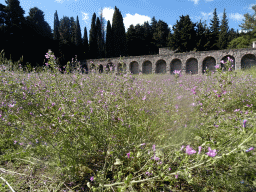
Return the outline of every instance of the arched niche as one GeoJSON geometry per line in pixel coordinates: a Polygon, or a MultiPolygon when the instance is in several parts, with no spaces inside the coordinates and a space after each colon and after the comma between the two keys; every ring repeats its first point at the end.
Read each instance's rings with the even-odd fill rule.
{"type": "Polygon", "coordinates": [[[118,63],[117,69],[118,71],[118,73],[123,72],[127,71],[126,70],[126,64],[124,63],[118,63]]]}
{"type": "MultiPolygon", "coordinates": [[[[222,60],[226,63],[228,61],[228,57],[232,60],[234,61],[230,63],[233,65],[232,69],[235,70],[235,58],[234,57],[230,55],[227,55],[221,59],[222,62],[222,60]]],[[[225,67],[225,65],[221,63],[221,67],[225,70],[227,70],[225,67]]]]}
{"type": "Polygon", "coordinates": [[[166,73],[166,62],[163,60],[158,60],[156,64],[156,68],[155,73],[166,73]]]}
{"type": "Polygon", "coordinates": [[[255,55],[251,54],[247,54],[243,56],[241,60],[241,68],[244,69],[249,68],[256,65],[256,60],[255,55]]]}
{"type": "Polygon", "coordinates": [[[115,65],[114,67],[113,63],[108,63],[106,66],[106,71],[107,73],[111,71],[115,71],[115,65]]]}
{"type": "Polygon", "coordinates": [[[215,58],[214,58],[210,56],[208,57],[206,57],[203,61],[203,69],[202,70],[204,71],[202,71],[204,74],[207,68],[209,71],[215,71],[216,70],[215,65],[216,67],[216,62],[215,58]]]}
{"type": "Polygon", "coordinates": [[[142,73],[145,74],[151,74],[152,72],[152,63],[149,61],[145,61],[142,66],[142,73]]]}
{"type": "Polygon", "coordinates": [[[181,60],[179,59],[174,59],[171,61],[170,68],[170,72],[172,75],[174,71],[177,70],[181,70],[182,66],[181,60]]]}
{"type": "Polygon", "coordinates": [[[130,72],[133,74],[138,74],[139,72],[139,66],[138,62],[134,61],[130,63],[130,72]]]}
{"type": "Polygon", "coordinates": [[[186,73],[193,74],[198,74],[198,63],[197,59],[193,58],[191,58],[187,60],[186,65],[186,73]]]}

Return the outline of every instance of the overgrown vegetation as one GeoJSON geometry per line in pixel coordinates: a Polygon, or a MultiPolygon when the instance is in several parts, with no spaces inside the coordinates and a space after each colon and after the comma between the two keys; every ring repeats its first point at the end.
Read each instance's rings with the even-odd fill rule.
{"type": "Polygon", "coordinates": [[[4,59],[1,54],[0,63],[0,74],[1,78],[0,87],[1,100],[0,105],[0,187],[1,191],[136,191],[256,191],[255,127],[256,123],[255,117],[256,103],[255,85],[256,69],[252,68],[248,70],[235,72],[231,70],[231,58],[225,65],[227,70],[223,71],[218,64],[214,74],[209,72],[205,75],[183,75],[176,71],[174,75],[132,75],[128,73],[117,75],[113,72],[98,74],[97,70],[87,74],[81,73],[81,69],[77,65],[75,71],[72,65],[67,65],[65,73],[60,73],[53,53],[48,53],[46,57],[48,61],[45,67],[38,69],[24,69],[20,66],[4,59]]]}

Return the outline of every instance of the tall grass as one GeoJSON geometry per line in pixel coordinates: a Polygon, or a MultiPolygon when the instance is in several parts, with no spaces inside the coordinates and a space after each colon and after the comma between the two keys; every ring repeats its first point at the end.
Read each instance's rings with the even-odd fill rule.
{"type": "MultiPolygon", "coordinates": [[[[45,67],[38,69],[27,68],[23,69],[18,63],[14,64],[1,57],[0,74],[1,78],[0,85],[0,137],[0,167],[1,191],[160,191],[256,191],[255,137],[256,131],[255,109],[256,104],[255,83],[255,69],[234,72],[218,70],[213,74],[209,72],[205,75],[172,75],[168,74],[160,75],[132,75],[128,73],[122,73],[118,75],[112,72],[98,74],[97,70],[88,74],[83,74],[77,65],[75,69],[68,63],[66,67],[67,72],[60,73],[54,56],[50,52],[46,56],[49,60],[45,67]]],[[[226,65],[231,65],[230,60],[226,65]]]]}

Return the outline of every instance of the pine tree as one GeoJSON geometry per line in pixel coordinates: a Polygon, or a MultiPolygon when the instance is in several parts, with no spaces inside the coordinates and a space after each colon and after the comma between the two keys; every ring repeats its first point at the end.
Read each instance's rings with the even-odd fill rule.
{"type": "Polygon", "coordinates": [[[156,44],[158,48],[165,47],[167,46],[167,42],[168,36],[170,32],[169,27],[168,29],[168,24],[164,22],[161,20],[159,20],[156,26],[156,27],[155,31],[156,30],[153,34],[153,39],[158,43],[156,44]]]}
{"type": "Polygon", "coordinates": [[[216,8],[215,9],[213,13],[213,18],[210,23],[210,33],[211,33],[210,37],[211,37],[210,39],[211,45],[210,49],[213,50],[219,50],[219,44],[218,46],[219,38],[219,28],[220,30],[219,23],[219,17],[218,19],[216,8]]]}
{"type": "Polygon", "coordinates": [[[225,8],[224,10],[223,14],[223,18],[221,22],[219,37],[219,48],[222,49],[226,49],[228,44],[228,30],[229,30],[227,17],[225,12],[225,8]]]}
{"type": "MultiPolygon", "coordinates": [[[[6,48],[5,51],[10,53],[12,54],[12,58],[10,58],[14,61],[17,61],[22,55],[22,45],[24,37],[22,32],[22,26],[25,22],[25,16],[24,18],[25,11],[21,8],[20,3],[18,0],[4,0],[7,5],[4,9],[6,14],[5,17],[6,30],[7,34],[8,44],[13,44],[16,46],[11,46],[10,49],[6,48]]],[[[9,56],[8,54],[7,57],[9,56]]]]}
{"type": "Polygon", "coordinates": [[[113,38],[112,29],[109,19],[108,21],[107,24],[106,42],[106,57],[109,58],[113,56],[113,41],[112,36],[113,38]]]}
{"type": "Polygon", "coordinates": [[[207,33],[206,35],[207,31],[207,27],[206,24],[201,22],[201,19],[200,22],[196,24],[196,50],[199,51],[205,51],[206,45],[208,40],[207,39],[206,37],[207,33]]]}
{"type": "Polygon", "coordinates": [[[154,52],[151,50],[151,46],[150,43],[152,39],[151,33],[151,29],[152,31],[150,24],[149,26],[148,20],[146,23],[145,21],[143,26],[144,30],[145,44],[145,51],[146,53],[144,54],[149,55],[154,52]]]}
{"type": "Polygon", "coordinates": [[[154,54],[158,54],[159,50],[157,46],[157,42],[156,41],[153,37],[153,35],[156,31],[157,23],[157,21],[154,16],[151,20],[151,36],[152,38],[150,43],[151,47],[150,45],[151,49],[150,49],[153,55],[154,54]]]}
{"type": "Polygon", "coordinates": [[[248,13],[244,14],[244,16],[243,23],[240,25],[238,26],[242,28],[242,30],[248,31],[252,31],[256,26],[256,5],[255,5],[253,6],[252,7],[253,11],[254,9],[254,13],[255,14],[251,15],[248,13]]]}
{"type": "Polygon", "coordinates": [[[138,52],[136,45],[137,47],[137,37],[135,29],[135,27],[131,24],[127,31],[126,35],[127,41],[127,45],[128,53],[126,53],[130,56],[137,56],[138,54],[137,50],[138,52]]]}
{"type": "Polygon", "coordinates": [[[172,36],[170,44],[172,49],[177,51],[178,52],[186,52],[194,50],[196,46],[195,45],[196,33],[195,28],[194,30],[195,25],[190,19],[188,15],[187,16],[183,16],[183,14],[180,18],[180,21],[176,21],[178,22],[173,26],[173,30],[174,32],[172,36]]]}
{"type": "Polygon", "coordinates": [[[125,29],[123,21],[123,18],[119,10],[115,5],[115,9],[113,17],[112,26],[112,33],[114,38],[113,39],[113,55],[114,57],[125,56],[127,55],[127,45],[126,40],[125,29]]]}

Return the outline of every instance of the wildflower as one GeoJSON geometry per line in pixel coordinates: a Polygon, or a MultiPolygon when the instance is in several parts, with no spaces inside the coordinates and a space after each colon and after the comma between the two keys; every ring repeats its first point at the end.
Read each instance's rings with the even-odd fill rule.
{"type": "Polygon", "coordinates": [[[178,175],[179,174],[175,175],[175,178],[178,179],[178,175]]]}
{"type": "Polygon", "coordinates": [[[90,181],[93,181],[94,179],[93,175],[91,178],[90,176],[90,181]]]}
{"type": "Polygon", "coordinates": [[[142,99],[142,100],[146,100],[146,94],[142,99]]]}
{"type": "Polygon", "coordinates": [[[153,159],[157,161],[161,159],[160,158],[155,156],[155,154],[153,158],[153,159]]]}
{"type": "Polygon", "coordinates": [[[129,158],[130,157],[130,153],[131,152],[127,153],[127,157],[129,158]]]}
{"type": "Polygon", "coordinates": [[[152,148],[153,151],[155,151],[155,145],[153,145],[152,148]]]}
{"type": "Polygon", "coordinates": [[[171,168],[169,168],[169,171],[171,171],[171,168]]]}
{"type": "Polygon", "coordinates": [[[183,144],[180,150],[182,151],[184,147],[184,146],[183,144]]]}
{"type": "Polygon", "coordinates": [[[218,64],[214,67],[217,69],[221,68],[220,67],[220,65],[218,64]]]}
{"type": "Polygon", "coordinates": [[[196,153],[196,151],[191,148],[189,144],[186,148],[186,153],[189,155],[196,153]]]}
{"type": "Polygon", "coordinates": [[[239,112],[241,110],[239,109],[235,109],[234,112],[239,112]]]}
{"type": "Polygon", "coordinates": [[[141,146],[145,145],[145,143],[142,143],[141,146]]]}
{"type": "Polygon", "coordinates": [[[247,120],[245,120],[247,119],[243,120],[243,128],[247,127],[246,126],[247,120]]]}
{"type": "Polygon", "coordinates": [[[211,149],[210,147],[208,148],[209,152],[205,153],[209,156],[212,157],[216,156],[216,149],[212,150],[211,149]]]}
{"type": "Polygon", "coordinates": [[[199,146],[198,149],[198,154],[200,154],[202,147],[203,146],[199,146]]]}
{"type": "Polygon", "coordinates": [[[252,147],[247,150],[245,151],[248,152],[254,149],[254,147],[252,147]]]}
{"type": "Polygon", "coordinates": [[[15,140],[14,143],[15,144],[18,142],[15,140]]]}

